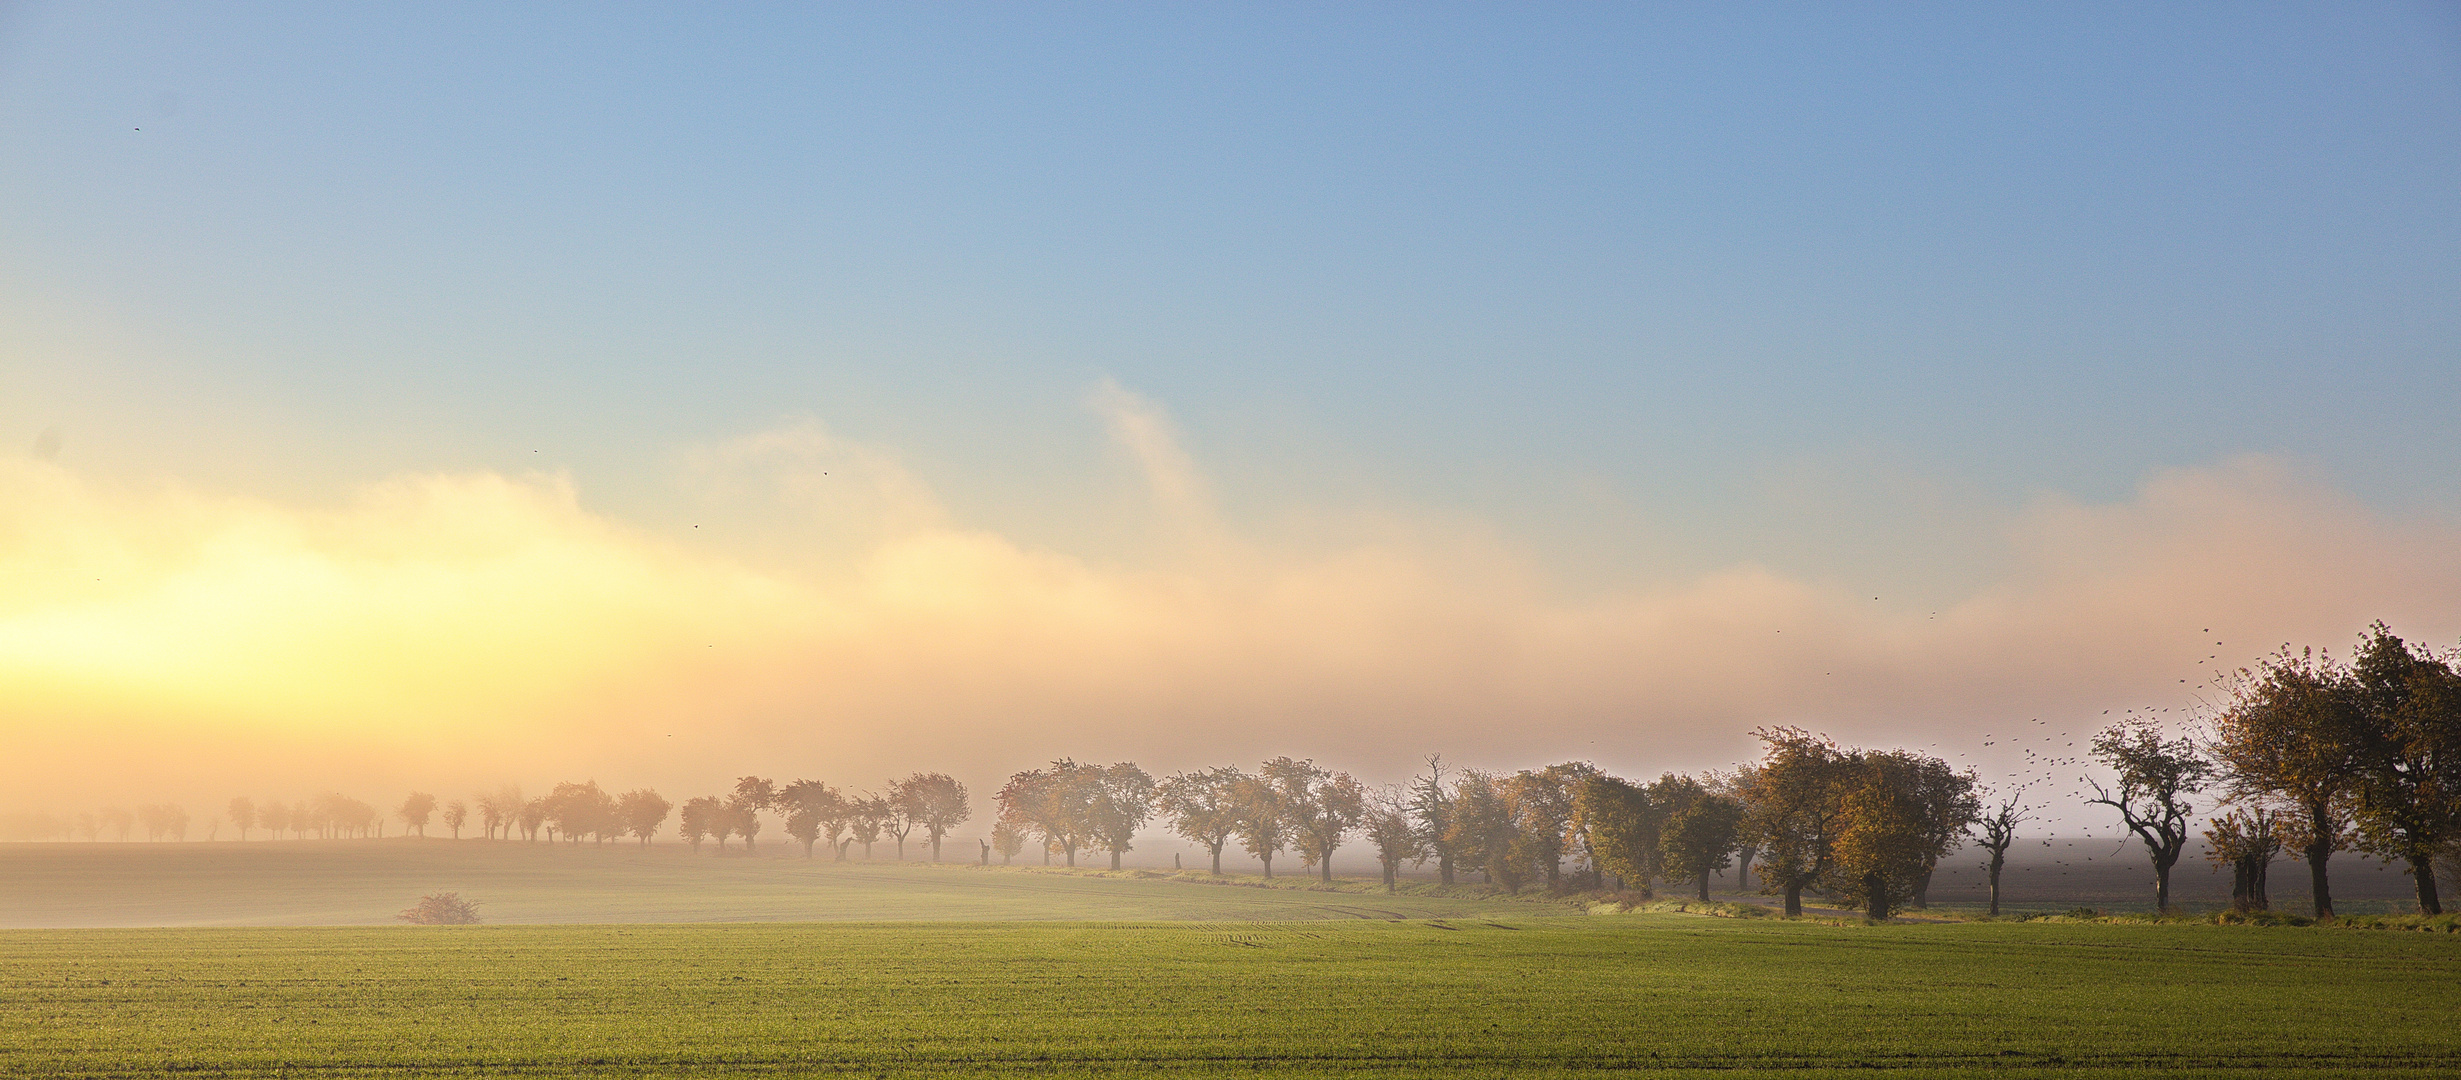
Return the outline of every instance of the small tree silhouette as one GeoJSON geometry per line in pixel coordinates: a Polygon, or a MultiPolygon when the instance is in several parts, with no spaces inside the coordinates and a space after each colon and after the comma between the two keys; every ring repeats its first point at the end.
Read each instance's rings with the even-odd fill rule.
{"type": "Polygon", "coordinates": [[[416,925],[460,925],[481,923],[475,902],[463,899],[451,891],[423,897],[418,903],[400,913],[397,917],[416,925]]]}

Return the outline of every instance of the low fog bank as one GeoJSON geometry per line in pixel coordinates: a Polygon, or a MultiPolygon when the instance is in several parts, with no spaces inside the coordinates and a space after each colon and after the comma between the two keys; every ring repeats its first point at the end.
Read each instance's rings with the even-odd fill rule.
{"type": "MultiPolygon", "coordinates": [[[[0,928],[334,925],[384,925],[421,896],[450,890],[478,903],[483,918],[494,923],[576,923],[912,920],[1217,919],[1434,917],[1497,909],[1537,915],[1542,889],[1525,890],[1521,899],[1451,900],[1387,896],[1375,888],[1373,854],[1346,847],[1334,862],[1345,893],[1246,889],[1106,876],[1066,876],[991,865],[808,858],[786,845],[696,853],[683,844],[579,846],[508,842],[397,839],[378,841],[0,844],[0,928]]],[[[2009,905],[2018,910],[2150,906],[2152,874],[2140,852],[2104,839],[2052,839],[2012,851],[2005,879],[2009,905]]],[[[2333,860],[2333,889],[2344,911],[2405,910],[2411,883],[2398,869],[2347,854],[2333,860]]],[[[1942,862],[1931,890],[1935,905],[1981,904],[1986,896],[1978,861],[1961,852],[1942,862]]],[[[2231,880],[2192,851],[2174,876],[2174,895],[2187,904],[2225,904],[2231,880]]],[[[2297,911],[2307,898],[2304,865],[2285,860],[2272,866],[2274,905],[2297,911]]],[[[1193,869],[1201,853],[1158,847],[1127,861],[1132,869],[1169,872],[1175,852],[1193,869]]],[[[1712,893],[1722,899],[1768,899],[1735,893],[1731,869],[1713,879],[1712,893]]],[[[1226,859],[1226,871],[1253,874],[1259,867],[1226,859]]],[[[1690,886],[1659,887],[1661,896],[1689,896],[1690,886]]]]}

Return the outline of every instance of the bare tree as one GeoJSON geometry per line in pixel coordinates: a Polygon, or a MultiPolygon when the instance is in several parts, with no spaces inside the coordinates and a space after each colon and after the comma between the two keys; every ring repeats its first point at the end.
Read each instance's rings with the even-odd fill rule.
{"type": "Polygon", "coordinates": [[[1157,802],[1168,827],[1177,835],[1206,847],[1211,855],[1211,873],[1220,876],[1222,852],[1238,825],[1237,786],[1246,776],[1234,766],[1208,768],[1199,772],[1174,774],[1157,787],[1157,802]]]}
{"type": "Polygon", "coordinates": [[[457,799],[445,804],[442,810],[442,819],[451,832],[453,839],[458,840],[470,813],[469,806],[463,800],[457,799]]]}
{"type": "Polygon", "coordinates": [[[2187,840],[2193,797],[2216,772],[2214,765],[2189,738],[2164,739],[2158,726],[2147,719],[2117,723],[2092,738],[2092,756],[2118,774],[2117,790],[2105,790],[2099,781],[2091,781],[2098,796],[2088,803],[2112,806],[2120,812],[2126,827],[2138,837],[2147,850],[2154,867],[2157,911],[2169,912],[2169,877],[2187,840]]]}
{"type": "Polygon", "coordinates": [[[433,794],[414,792],[408,795],[397,811],[397,815],[420,836],[424,837],[424,829],[437,807],[437,799],[433,794]]]}
{"type": "Polygon", "coordinates": [[[2022,788],[2006,797],[1989,813],[1979,818],[1977,824],[1983,830],[1979,845],[1990,853],[1987,866],[1989,893],[1989,916],[1999,916],[2002,899],[2001,880],[2007,852],[2015,840],[2018,827],[2030,818],[2027,808],[2018,803],[2022,788]]]}

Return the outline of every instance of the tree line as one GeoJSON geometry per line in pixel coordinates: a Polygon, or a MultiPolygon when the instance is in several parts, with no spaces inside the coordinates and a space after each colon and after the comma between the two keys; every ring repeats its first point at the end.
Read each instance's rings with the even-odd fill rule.
{"type": "Polygon", "coordinates": [[[2308,865],[2316,917],[2333,918],[2328,862],[2334,853],[2350,849],[2407,867],[2422,914],[2441,914],[2438,863],[2448,876],[2461,866],[2461,655],[2412,645],[2379,622],[2368,627],[2348,661],[2313,648],[2281,651],[2230,678],[2202,737],[2170,736],[2142,720],[2115,725],[2094,738],[2094,756],[2118,775],[2115,789],[2095,784],[2095,803],[2113,808],[2144,846],[2156,871],[2156,905],[2169,907],[2169,876],[2189,838],[2195,795],[2215,790],[2221,811],[2204,829],[2210,859],[2233,870],[2233,906],[2250,910],[2268,907],[2267,867],[2284,849],[2298,853],[2308,865]]]}
{"type": "MultiPolygon", "coordinates": [[[[1984,852],[1991,912],[2000,910],[2002,872],[2020,831],[2044,808],[2023,803],[2024,786],[1998,793],[1987,807],[1976,774],[1922,753],[1847,747],[1798,727],[1759,728],[1762,758],[1730,771],[1627,780],[1580,761],[1508,773],[1449,768],[1438,756],[1407,783],[1374,788],[1308,760],[1274,757],[1250,772],[1228,764],[1157,777],[1131,762],[1096,764],[1064,759],[1013,774],[995,795],[996,819],[975,858],[1010,861],[1032,843],[1072,868],[1081,853],[1105,853],[1113,870],[1152,823],[1206,851],[1217,875],[1232,844],[1260,862],[1268,879],[1284,855],[1331,881],[1334,852],[1353,840],[1372,848],[1389,888],[1405,866],[1432,865],[1444,885],[1469,872],[1502,887],[1648,892],[1654,883],[1691,886],[1705,900],[1711,877],[1732,867],[1746,889],[1757,862],[1762,890],[1797,915],[1808,891],[1881,917],[1904,906],[1923,907],[1938,862],[1970,840],[1984,852]]],[[[2318,649],[2283,650],[2228,678],[2197,733],[2174,734],[2150,718],[2122,718],[2091,736],[2088,756],[2113,774],[2111,786],[2089,775],[2090,804],[2115,810],[2152,861],[2156,908],[2171,908],[2170,875],[2197,830],[2200,795],[2214,797],[2202,829],[2209,858],[2232,871],[2234,907],[2266,908],[2268,864],[2287,849],[2308,862],[2317,916],[2332,917],[2328,860],[2348,849],[2406,865],[2423,913],[2441,914],[2438,862],[2449,879],[2461,854],[2461,655],[2414,646],[2375,623],[2346,662],[2318,649]]],[[[730,792],[689,798],[679,808],[647,787],[614,795],[593,782],[563,783],[533,799],[510,787],[451,802],[414,791],[391,814],[421,837],[437,822],[458,840],[468,828],[489,839],[649,843],[671,819],[693,850],[738,839],[752,850],[770,813],[811,857],[824,844],[837,860],[891,841],[901,861],[914,837],[939,861],[946,836],[973,817],[966,786],[945,774],[915,772],[873,793],[745,775],[730,792]]],[[[361,800],[330,794],[295,802],[233,798],[225,811],[239,832],[329,838],[382,835],[386,815],[361,800]]],[[[76,835],[184,839],[191,824],[186,810],[165,804],[80,815],[76,835]]]]}

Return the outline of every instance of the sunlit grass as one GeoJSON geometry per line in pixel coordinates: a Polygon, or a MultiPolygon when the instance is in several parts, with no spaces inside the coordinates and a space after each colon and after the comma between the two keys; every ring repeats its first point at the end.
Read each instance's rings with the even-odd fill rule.
{"type": "Polygon", "coordinates": [[[1511,1075],[1632,1070],[1945,1073],[1989,1068],[2002,1075],[2250,1075],[2259,1070],[2446,1076],[2461,1050],[2461,937],[2274,927],[1996,923],[1868,927],[1644,913],[1607,917],[1219,923],[972,923],[56,931],[0,932],[0,1075],[707,1075],[723,1072],[951,1075],[1018,1072],[1327,1073],[1511,1075]]]}

